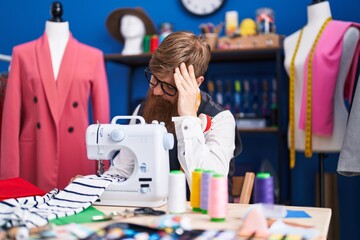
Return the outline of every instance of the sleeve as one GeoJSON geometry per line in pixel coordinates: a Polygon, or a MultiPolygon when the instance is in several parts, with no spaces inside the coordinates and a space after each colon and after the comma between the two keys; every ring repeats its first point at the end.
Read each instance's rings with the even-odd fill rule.
{"type": "Polygon", "coordinates": [[[178,142],[178,158],[181,166],[185,173],[189,186],[191,186],[191,174],[196,168],[200,168],[208,170],[214,170],[215,172],[227,175],[229,171],[229,165],[234,153],[235,145],[235,121],[233,115],[227,110],[216,115],[212,120],[210,129],[205,133],[202,132],[201,122],[199,118],[195,117],[174,117],[173,119],[178,142]]]}
{"type": "Polygon", "coordinates": [[[100,53],[96,55],[97,57],[96,63],[94,67],[95,71],[94,72],[94,76],[92,90],[92,102],[93,114],[93,118],[95,122],[99,121],[101,123],[110,123],[110,109],[109,92],[107,79],[103,54],[100,50],[100,53]]]}
{"type": "Polygon", "coordinates": [[[20,62],[18,53],[14,47],[10,68],[9,76],[6,89],[4,102],[3,111],[1,138],[1,150],[0,173],[0,179],[4,179],[8,178],[19,177],[20,158],[19,153],[20,153],[19,146],[20,125],[21,115],[21,75],[20,62]]]}
{"type": "Polygon", "coordinates": [[[359,137],[360,133],[359,123],[360,117],[360,82],[358,82],[354,96],[353,102],[349,116],[348,123],[345,132],[343,144],[340,153],[337,168],[338,173],[344,176],[360,176],[360,147],[359,149],[360,141],[359,137]]]}

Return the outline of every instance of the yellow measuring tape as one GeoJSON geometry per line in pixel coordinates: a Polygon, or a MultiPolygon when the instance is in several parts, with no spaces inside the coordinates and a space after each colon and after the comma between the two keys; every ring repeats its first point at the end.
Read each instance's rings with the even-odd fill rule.
{"type": "MultiPolygon", "coordinates": [[[[308,74],[306,90],[307,91],[306,98],[306,114],[305,137],[305,157],[312,157],[312,61],[316,46],[325,28],[332,18],[330,17],[324,22],[319,31],[312,46],[309,54],[308,63],[308,74]]],[[[290,65],[290,73],[289,96],[289,110],[290,144],[290,168],[295,168],[295,113],[294,109],[295,89],[295,60],[300,44],[303,32],[303,29],[301,29],[290,65]]]]}

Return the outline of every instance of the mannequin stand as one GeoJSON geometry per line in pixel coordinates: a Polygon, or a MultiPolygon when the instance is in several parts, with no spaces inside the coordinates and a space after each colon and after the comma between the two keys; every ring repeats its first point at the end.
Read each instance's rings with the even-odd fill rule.
{"type": "Polygon", "coordinates": [[[320,153],[318,154],[319,164],[319,186],[320,194],[319,199],[320,207],[324,207],[325,204],[323,203],[325,202],[324,199],[324,159],[328,156],[324,153],[320,153]]]}

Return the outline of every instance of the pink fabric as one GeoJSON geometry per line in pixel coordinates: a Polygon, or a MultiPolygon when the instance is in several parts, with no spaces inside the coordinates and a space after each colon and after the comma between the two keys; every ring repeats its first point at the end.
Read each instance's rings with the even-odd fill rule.
{"type": "MultiPolygon", "coordinates": [[[[322,34],[317,44],[313,58],[312,67],[313,74],[312,81],[312,130],[313,134],[328,136],[332,136],[334,121],[334,96],[336,84],[342,52],[343,36],[347,29],[352,26],[355,27],[360,28],[360,24],[356,23],[332,20],[329,23],[322,34]]],[[[359,56],[360,46],[359,42],[350,68],[346,82],[346,87],[345,92],[350,101],[353,88],[357,64],[359,56]]],[[[306,90],[308,74],[308,55],[304,70],[304,76],[302,97],[299,128],[304,130],[306,122],[306,90]]]]}
{"type": "Polygon", "coordinates": [[[91,96],[92,104],[93,119],[102,123],[108,123],[110,119],[108,88],[103,53],[99,50],[80,43],[71,35],[65,51],[57,80],[54,79],[48,41],[46,34],[38,39],[14,47],[3,112],[0,170],[0,179],[20,177],[47,192],[56,187],[61,189],[68,185],[71,178],[79,174],[84,175],[95,173],[95,162],[88,160],[86,154],[85,133],[89,123],[88,101],[91,96]]]}

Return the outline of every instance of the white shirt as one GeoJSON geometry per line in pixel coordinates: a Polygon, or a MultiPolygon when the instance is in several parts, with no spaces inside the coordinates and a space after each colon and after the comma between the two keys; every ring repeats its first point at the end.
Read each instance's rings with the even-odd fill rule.
{"type": "Polygon", "coordinates": [[[235,121],[231,112],[227,110],[219,113],[214,117],[212,118],[211,127],[207,132],[203,133],[200,119],[196,117],[177,117],[173,119],[178,142],[178,158],[181,166],[185,173],[188,184],[191,187],[191,177],[192,173],[197,167],[206,170],[213,170],[217,173],[227,175],[229,171],[229,165],[230,161],[233,157],[235,146],[235,121]]]}

